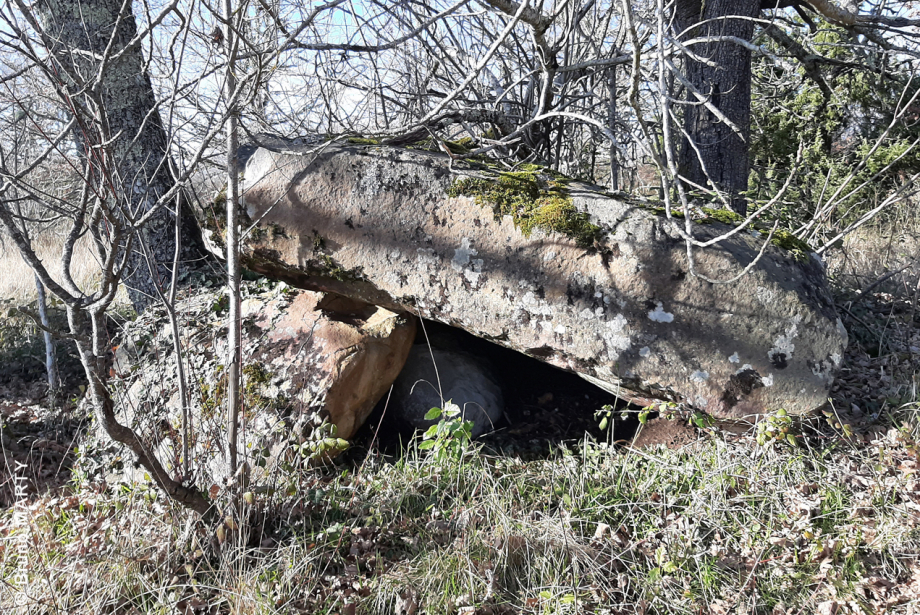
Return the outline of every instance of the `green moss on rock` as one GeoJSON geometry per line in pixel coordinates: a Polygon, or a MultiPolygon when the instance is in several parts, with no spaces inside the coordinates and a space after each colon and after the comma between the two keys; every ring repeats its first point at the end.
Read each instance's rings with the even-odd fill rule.
{"type": "Polygon", "coordinates": [[[281,276],[283,280],[285,275],[295,278],[305,275],[323,277],[343,282],[365,281],[366,277],[361,267],[356,267],[352,269],[346,269],[339,264],[330,256],[321,254],[314,258],[309,260],[302,266],[295,266],[283,263],[270,253],[264,254],[259,249],[243,255],[244,264],[257,271],[270,272],[275,272],[269,275],[281,276]]]}
{"type": "Polygon", "coordinates": [[[475,141],[470,137],[465,137],[455,141],[445,141],[444,143],[451,152],[456,155],[462,155],[469,154],[475,147],[475,141]]]}
{"type": "MultiPolygon", "coordinates": [[[[771,244],[788,252],[797,262],[807,262],[809,253],[814,250],[805,242],[786,230],[778,229],[772,235],[771,244]]],[[[745,217],[731,210],[703,207],[702,211],[707,216],[696,223],[704,224],[714,222],[719,222],[735,227],[744,221],[745,217]]],[[[755,222],[749,227],[754,231],[765,237],[769,236],[772,226],[767,226],[755,222]]],[[[665,209],[661,207],[652,207],[648,209],[659,215],[665,215],[665,209]]],[[[678,218],[684,217],[682,212],[672,210],[672,216],[678,218]]]]}
{"type": "Polygon", "coordinates": [[[702,209],[708,218],[730,225],[742,222],[745,218],[733,211],[725,209],[717,209],[704,207],[702,209]]]}
{"type": "MultiPolygon", "coordinates": [[[[814,250],[805,242],[786,230],[778,230],[774,232],[771,242],[774,245],[789,252],[798,261],[807,262],[809,254],[814,250]]],[[[756,229],[764,236],[769,235],[769,229],[756,229]]]]}
{"type": "Polygon", "coordinates": [[[564,182],[555,177],[546,183],[539,178],[544,169],[536,165],[525,165],[513,172],[503,172],[492,178],[465,178],[457,180],[448,190],[448,195],[452,197],[466,196],[472,198],[481,206],[490,205],[497,220],[508,214],[524,235],[528,236],[537,228],[573,237],[579,247],[592,248],[602,236],[601,228],[592,223],[586,213],[578,211],[564,186],[564,182]]]}
{"type": "Polygon", "coordinates": [[[357,145],[379,145],[380,141],[379,139],[359,137],[350,137],[346,139],[346,143],[357,145]]]}
{"type": "Polygon", "coordinates": [[[315,272],[326,277],[334,279],[343,282],[347,282],[360,281],[364,279],[363,270],[359,267],[350,270],[345,268],[340,265],[331,257],[321,253],[317,258],[309,262],[306,270],[311,273],[315,272]]]}

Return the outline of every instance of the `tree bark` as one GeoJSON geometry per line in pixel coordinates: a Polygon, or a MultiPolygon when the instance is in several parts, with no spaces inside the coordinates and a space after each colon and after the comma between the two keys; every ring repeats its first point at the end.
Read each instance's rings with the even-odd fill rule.
{"type": "MultiPolygon", "coordinates": [[[[138,33],[130,1],[116,0],[40,0],[36,5],[42,20],[47,44],[54,60],[54,75],[62,91],[68,92],[70,110],[79,120],[74,137],[81,155],[87,158],[92,172],[89,178],[98,197],[105,198],[110,208],[121,218],[120,223],[132,227],[137,220],[156,207],[158,212],[141,228],[131,228],[136,240],[123,277],[133,306],[140,313],[157,297],[153,285],[163,288],[169,285],[175,243],[173,233],[176,212],[170,211],[160,200],[175,184],[169,168],[167,137],[144,63],[142,48],[138,42],[116,59],[111,59],[124,50],[138,33]],[[153,262],[148,265],[139,242],[145,243],[147,254],[153,262]]],[[[186,214],[181,219],[185,262],[204,253],[194,218],[186,214]]]]}
{"type": "Polygon", "coordinates": [[[229,308],[228,321],[228,344],[226,361],[227,385],[228,458],[231,474],[235,478],[238,465],[238,432],[241,403],[241,368],[242,352],[241,329],[241,278],[239,212],[241,206],[239,188],[239,169],[236,161],[239,144],[239,111],[236,100],[237,80],[235,72],[237,68],[237,44],[233,0],[223,0],[223,10],[225,22],[224,42],[227,54],[224,95],[228,106],[226,127],[227,135],[226,165],[228,176],[226,208],[226,253],[229,308]]]}
{"type": "MultiPolygon", "coordinates": [[[[751,51],[731,40],[718,40],[692,45],[684,58],[683,69],[688,81],[737,128],[737,132],[703,106],[692,92],[688,93],[684,110],[684,135],[679,156],[681,175],[692,184],[718,189],[726,194],[732,210],[743,215],[748,205],[742,193],[748,188],[751,91],[751,51]]],[[[747,41],[753,40],[754,22],[750,19],[760,14],[762,0],[678,0],[675,9],[675,26],[683,41],[698,37],[733,37],[747,41]]]]}

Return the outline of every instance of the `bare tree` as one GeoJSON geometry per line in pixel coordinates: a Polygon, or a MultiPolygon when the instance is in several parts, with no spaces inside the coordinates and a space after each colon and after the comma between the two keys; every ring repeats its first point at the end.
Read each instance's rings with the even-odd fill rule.
{"type": "Polygon", "coordinates": [[[53,133],[44,132],[50,127],[29,116],[45,139],[44,147],[21,169],[2,168],[0,223],[44,285],[66,305],[70,331],[66,335],[74,340],[88,380],[87,390],[100,425],[112,439],[127,446],[160,487],[179,501],[204,515],[210,506],[200,492],[171,476],[139,435],[118,421],[108,382],[111,347],[105,316],[123,278],[128,280],[131,296],[139,310],[148,305],[154,292],[169,283],[175,243],[174,234],[179,207],[169,213],[167,204],[178,202],[179,184],[171,178],[166,135],[144,67],[141,43],[130,4],[90,0],[74,3],[39,3],[37,13],[20,1],[3,12],[7,33],[1,45],[18,53],[27,69],[39,74],[54,95],[60,118],[53,133]],[[69,218],[69,229],[62,257],[62,276],[56,279],[37,256],[29,237],[21,228],[22,218],[9,207],[9,198],[15,191],[50,211],[57,211],[69,218]],[[38,167],[56,156],[83,180],[77,200],[64,200],[31,182],[38,167]],[[70,275],[74,244],[87,233],[93,237],[101,260],[102,285],[94,292],[80,288],[70,275]]]}

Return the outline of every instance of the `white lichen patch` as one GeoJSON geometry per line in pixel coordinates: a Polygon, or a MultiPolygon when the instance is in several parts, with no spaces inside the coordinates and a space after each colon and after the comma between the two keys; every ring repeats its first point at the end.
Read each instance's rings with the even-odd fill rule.
{"type": "Polygon", "coordinates": [[[733,363],[737,363],[736,364],[740,362],[740,358],[737,352],[735,352],[728,358],[729,362],[733,363]]]}
{"type": "Polygon", "coordinates": [[[631,345],[631,339],[628,333],[628,321],[622,314],[618,314],[615,318],[605,323],[605,330],[602,330],[602,336],[610,355],[607,359],[612,360],[618,357],[620,352],[628,349],[631,345]]]}
{"type": "Polygon", "coordinates": [[[530,314],[535,315],[551,317],[555,314],[551,306],[546,302],[538,298],[534,292],[528,291],[521,300],[521,302],[524,307],[530,314]]]}
{"type": "Polygon", "coordinates": [[[566,328],[565,326],[560,324],[556,326],[553,330],[555,334],[564,335],[566,332],[566,328]]]}
{"type": "Polygon", "coordinates": [[[639,351],[639,355],[644,358],[649,356],[651,352],[650,348],[647,346],[643,346],[639,351]]]}
{"type": "Polygon", "coordinates": [[[709,377],[709,373],[706,371],[698,370],[693,372],[690,376],[690,381],[699,384],[708,381],[709,377]]]}
{"type": "Polygon", "coordinates": [[[696,407],[705,409],[709,405],[709,401],[705,396],[697,395],[694,399],[694,404],[696,407]]]}
{"type": "Polygon", "coordinates": [[[774,382],[774,378],[773,374],[766,374],[768,375],[762,377],[761,380],[763,384],[765,387],[769,387],[773,386],[774,382]]]}
{"type": "Polygon", "coordinates": [[[664,311],[662,302],[658,302],[655,309],[648,312],[649,319],[656,322],[669,323],[674,320],[674,314],[664,311]]]}
{"type": "Polygon", "coordinates": [[[476,290],[479,286],[481,273],[482,271],[483,259],[471,259],[469,263],[469,267],[463,271],[463,276],[471,285],[476,290]]]}
{"type": "Polygon", "coordinates": [[[777,302],[777,294],[775,290],[762,286],[757,286],[755,290],[755,295],[760,304],[764,306],[771,306],[777,302]]]}
{"type": "Polygon", "coordinates": [[[461,239],[461,246],[455,249],[453,258],[450,266],[456,271],[459,272],[470,263],[471,256],[476,256],[478,253],[471,245],[469,238],[465,237],[461,239]]]}
{"type": "Polygon", "coordinates": [[[429,273],[429,265],[436,269],[438,262],[438,258],[433,249],[429,248],[417,248],[417,262],[419,270],[424,273],[429,273]]]}
{"type": "Polygon", "coordinates": [[[549,251],[543,256],[543,260],[544,262],[548,262],[554,260],[556,257],[556,253],[553,251],[549,251]]]}
{"type": "Polygon", "coordinates": [[[815,363],[812,367],[812,374],[821,379],[826,379],[830,378],[832,373],[835,368],[835,365],[832,360],[826,359],[815,363]]]}
{"type": "Polygon", "coordinates": [[[793,341],[797,336],[798,328],[797,326],[801,319],[801,316],[796,316],[792,323],[785,329],[785,333],[776,338],[772,347],[767,353],[768,358],[773,362],[774,358],[781,354],[785,356],[785,360],[789,360],[793,355],[795,348],[793,341]]]}

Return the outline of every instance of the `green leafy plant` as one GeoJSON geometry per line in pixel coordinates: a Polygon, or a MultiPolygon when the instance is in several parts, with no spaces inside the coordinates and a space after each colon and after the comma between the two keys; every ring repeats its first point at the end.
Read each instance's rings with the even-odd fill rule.
{"type": "Polygon", "coordinates": [[[767,416],[760,422],[757,425],[756,439],[758,444],[762,446],[767,446],[780,441],[784,441],[793,446],[798,446],[797,436],[794,432],[794,427],[793,420],[783,408],[767,416]]]}
{"type": "Polygon", "coordinates": [[[431,450],[437,462],[460,457],[471,439],[473,423],[464,419],[459,406],[449,400],[444,404],[444,408],[431,408],[425,415],[425,420],[439,420],[422,435],[422,441],[419,445],[419,450],[431,450]]]}
{"type": "Polygon", "coordinates": [[[337,429],[335,425],[323,419],[322,422],[313,429],[302,443],[296,445],[301,456],[313,460],[331,458],[348,449],[350,445],[347,440],[336,437],[337,429]]]}
{"type": "Polygon", "coordinates": [[[606,431],[608,427],[612,427],[611,420],[613,417],[614,407],[610,404],[605,405],[599,410],[595,412],[595,418],[600,419],[599,424],[599,429],[606,431]]]}

